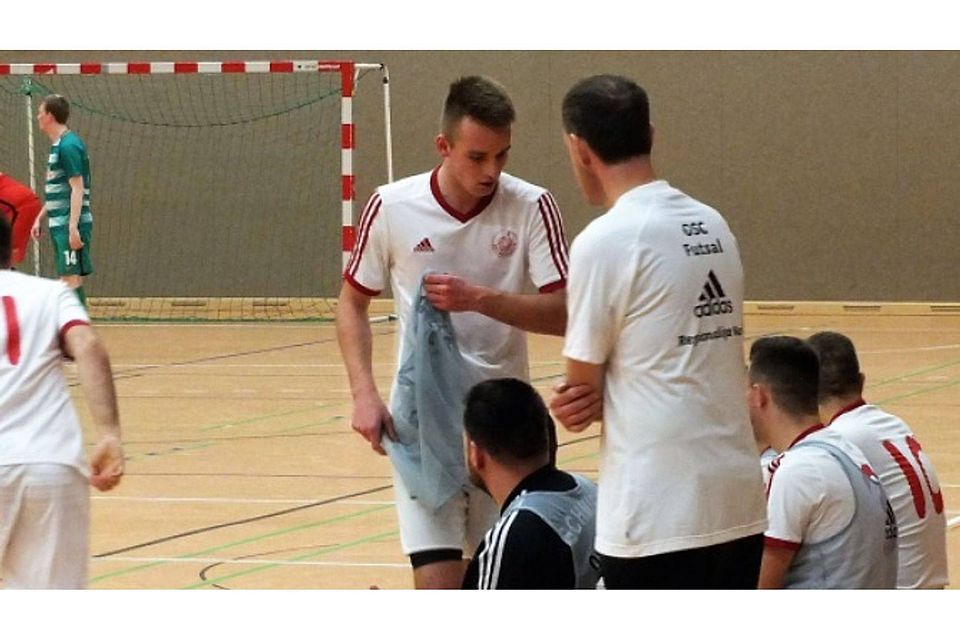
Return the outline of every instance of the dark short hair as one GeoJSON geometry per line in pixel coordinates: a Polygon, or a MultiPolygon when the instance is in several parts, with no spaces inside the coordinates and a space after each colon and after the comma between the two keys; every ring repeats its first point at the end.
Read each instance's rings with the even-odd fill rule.
{"type": "Polygon", "coordinates": [[[817,333],[809,337],[806,342],[816,352],[820,363],[819,386],[819,397],[821,401],[833,397],[840,397],[862,393],[862,383],[860,366],[854,345],[848,337],[839,333],[827,331],[817,333]]]}
{"type": "Polygon", "coordinates": [[[469,76],[460,78],[451,84],[445,101],[442,116],[441,129],[448,138],[452,137],[457,126],[464,117],[469,117],[488,128],[501,129],[511,125],[515,119],[515,111],[511,100],[505,89],[497,82],[489,78],[481,76],[469,76]]]}
{"type": "Polygon", "coordinates": [[[3,211],[0,211],[0,268],[5,269],[9,267],[12,253],[12,223],[3,211]]]}
{"type": "Polygon", "coordinates": [[[555,446],[553,422],[541,397],[528,383],[512,378],[487,380],[474,386],[467,394],[464,415],[464,428],[469,438],[496,459],[508,462],[525,462],[549,453],[553,460],[553,450],[555,446]]]}
{"type": "Polygon", "coordinates": [[[46,112],[53,116],[56,121],[60,124],[65,124],[69,118],[70,112],[70,107],[68,102],[63,96],[52,94],[43,98],[42,103],[46,112]]]}
{"type": "Polygon", "coordinates": [[[569,90],[562,103],[563,125],[567,133],[572,133],[585,141],[605,164],[616,164],[638,156],[650,155],[652,144],[648,98],[644,89],[628,78],[614,75],[596,75],[580,81],[569,90]]]}
{"type": "Polygon", "coordinates": [[[799,338],[788,336],[773,336],[758,339],[751,345],[749,375],[750,381],[763,383],[769,387],[775,403],[788,414],[797,417],[811,415],[817,415],[819,410],[817,393],[819,373],[818,357],[811,347],[799,338]]]}

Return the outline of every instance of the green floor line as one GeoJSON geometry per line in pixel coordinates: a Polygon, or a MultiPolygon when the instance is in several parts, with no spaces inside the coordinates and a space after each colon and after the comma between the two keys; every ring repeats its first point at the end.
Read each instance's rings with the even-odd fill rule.
{"type": "Polygon", "coordinates": [[[399,532],[394,530],[358,539],[347,543],[338,544],[328,548],[293,557],[281,562],[262,565],[211,579],[191,584],[180,588],[186,590],[199,588],[221,583],[239,577],[245,576],[274,568],[288,566],[284,563],[304,561],[353,547],[388,539],[397,536],[399,532]]]}
{"type": "Polygon", "coordinates": [[[320,403],[307,408],[290,410],[271,414],[267,414],[239,420],[226,422],[199,428],[200,432],[222,429],[255,422],[272,418],[292,415],[311,411],[328,406],[327,403],[320,403]]]}
{"type": "Polygon", "coordinates": [[[941,390],[942,389],[952,387],[960,384],[960,380],[954,380],[954,381],[904,394],[899,395],[889,398],[883,399],[875,403],[879,406],[890,404],[894,404],[905,399],[941,390]]]}
{"type": "Polygon", "coordinates": [[[882,386],[920,375],[960,365],[960,360],[955,360],[948,363],[925,369],[901,375],[896,377],[883,380],[872,385],[868,385],[870,389],[877,387],[882,386]]]}
{"type": "MultiPolygon", "coordinates": [[[[284,535],[298,531],[329,525],[360,517],[392,508],[392,504],[379,505],[353,513],[316,522],[299,525],[271,532],[208,548],[192,553],[175,556],[176,559],[187,559],[208,554],[278,536],[284,535]]],[[[169,563],[166,561],[154,561],[147,563],[114,571],[94,577],[89,580],[90,584],[110,578],[126,575],[169,563]]]]}

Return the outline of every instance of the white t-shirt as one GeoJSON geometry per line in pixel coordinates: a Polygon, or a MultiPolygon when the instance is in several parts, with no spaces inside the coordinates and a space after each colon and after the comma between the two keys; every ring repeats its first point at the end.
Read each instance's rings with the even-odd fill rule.
{"type": "MultiPolygon", "coordinates": [[[[441,195],[435,170],[379,187],[367,204],[358,224],[356,247],[344,273],[345,280],[366,295],[378,295],[390,280],[400,325],[397,363],[402,362],[407,350],[403,338],[425,272],[450,273],[477,284],[516,294],[534,287],[546,293],[566,286],[568,256],[559,210],[550,192],[502,172],[496,192],[482,201],[472,212],[457,212],[441,195]]],[[[499,377],[528,378],[527,346],[524,331],[475,312],[450,314],[460,350],[467,361],[476,367],[480,379],[499,377]]]]}
{"type": "MultiPolygon", "coordinates": [[[[829,452],[817,447],[804,447],[793,450],[789,448],[777,458],[768,487],[768,512],[769,524],[765,537],[767,543],[797,550],[803,543],[812,544],[831,538],[845,529],[854,516],[856,505],[853,489],[843,468],[829,452]]],[[[822,441],[835,446],[849,456],[858,467],[868,465],[868,461],[856,447],[835,431],[816,425],[798,438],[792,445],[802,441],[822,441]]]]}
{"type": "Polygon", "coordinates": [[[89,324],[89,318],[74,292],[58,281],[38,278],[3,269],[0,273],[0,397],[0,465],[40,463],[56,463],[74,467],[87,474],[80,424],[71,401],[61,363],[61,341],[67,330],[78,324],[89,324]]]}
{"type": "Polygon", "coordinates": [[[610,211],[593,221],[573,242],[568,290],[568,326],[563,354],[568,358],[606,366],[598,509],[597,551],[613,557],[640,557],[718,544],[762,532],[766,525],[761,475],[745,400],[745,372],[742,348],[743,273],[736,241],[720,214],[660,180],[637,187],[621,196],[610,211]]]}
{"type": "Polygon", "coordinates": [[[931,460],[922,450],[916,437],[903,421],[875,406],[861,403],[848,408],[835,416],[829,426],[831,430],[836,430],[860,449],[881,481],[896,515],[899,531],[897,588],[934,588],[948,585],[948,571],[946,551],[946,521],[942,491],[931,460]]]}

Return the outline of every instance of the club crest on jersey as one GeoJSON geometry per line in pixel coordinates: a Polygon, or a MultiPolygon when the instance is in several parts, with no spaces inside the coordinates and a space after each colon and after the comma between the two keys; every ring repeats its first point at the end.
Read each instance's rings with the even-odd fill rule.
{"type": "Polygon", "coordinates": [[[517,236],[512,230],[501,230],[494,238],[491,247],[495,254],[499,257],[507,257],[511,255],[515,252],[517,245],[517,236]]]}

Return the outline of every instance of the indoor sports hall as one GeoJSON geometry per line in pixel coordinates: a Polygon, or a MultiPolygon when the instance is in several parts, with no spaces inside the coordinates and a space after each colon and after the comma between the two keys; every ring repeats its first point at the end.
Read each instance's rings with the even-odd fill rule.
{"type": "MultiPolygon", "coordinates": [[[[655,131],[653,157],[660,176],[723,212],[738,240],[746,274],[745,349],[759,336],[839,331],[853,338],[867,377],[865,399],[905,419],[937,468],[946,516],[951,589],[960,579],[960,279],[956,278],[956,167],[960,165],[960,53],[905,51],[696,51],[297,51],[4,51],[0,59],[0,170],[41,190],[49,143],[35,128],[36,100],[51,92],[68,96],[75,108],[71,123],[90,147],[94,190],[96,271],[86,283],[91,316],[110,353],[119,398],[128,470],[115,491],[92,494],[90,588],[101,589],[410,589],[413,579],[399,543],[390,465],[350,428],[351,396],[333,322],[344,261],[357,237],[353,226],[375,186],[436,166],[435,138],[445,88],[460,75],[489,74],[510,90],[517,112],[507,172],[548,187],[561,207],[568,244],[600,211],[582,202],[561,137],[560,102],[567,88],[584,76],[604,72],[629,75],[649,92],[655,131]]],[[[387,393],[394,370],[398,327],[388,290],[372,304],[373,363],[380,392],[387,393]]],[[[600,430],[596,425],[577,435],[560,430],[559,466],[597,479],[600,430]]],[[[562,339],[530,335],[531,380],[545,398],[563,377],[562,339]]],[[[52,278],[52,256],[45,242],[21,269],[52,278]]],[[[64,364],[84,427],[90,423],[73,364],[64,364]]]]}

